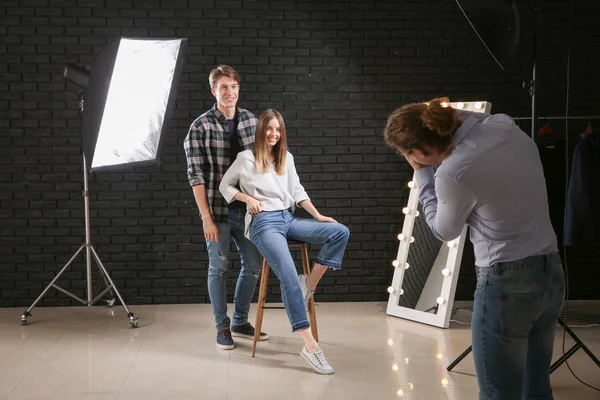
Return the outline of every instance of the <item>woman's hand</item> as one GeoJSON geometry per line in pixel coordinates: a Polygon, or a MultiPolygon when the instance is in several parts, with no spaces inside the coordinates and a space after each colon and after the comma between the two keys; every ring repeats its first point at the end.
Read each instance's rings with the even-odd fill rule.
{"type": "Polygon", "coordinates": [[[262,203],[254,198],[250,197],[246,202],[247,206],[247,208],[250,214],[257,214],[261,212],[262,212],[262,203]]]}
{"type": "Polygon", "coordinates": [[[335,223],[338,222],[334,219],[330,217],[324,216],[320,214],[318,214],[315,218],[317,221],[322,222],[328,222],[335,223]]]}

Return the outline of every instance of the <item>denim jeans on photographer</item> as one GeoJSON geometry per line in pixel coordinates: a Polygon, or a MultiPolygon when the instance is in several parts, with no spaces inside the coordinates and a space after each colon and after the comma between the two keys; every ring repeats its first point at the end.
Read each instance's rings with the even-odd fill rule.
{"type": "Polygon", "coordinates": [[[250,231],[250,236],[252,241],[263,255],[280,281],[281,295],[293,332],[309,327],[304,301],[295,264],[288,247],[288,240],[323,244],[315,262],[330,269],[340,269],[343,256],[349,236],[349,229],[340,223],[321,222],[311,219],[294,217],[290,210],[280,211],[263,212],[253,215],[250,231]]]}
{"type": "Polygon", "coordinates": [[[209,258],[208,279],[208,289],[216,324],[217,330],[230,328],[231,321],[227,315],[227,297],[226,282],[228,269],[230,264],[229,260],[230,238],[234,241],[240,255],[241,263],[241,270],[237,282],[234,299],[233,325],[242,325],[248,322],[248,313],[261,268],[261,257],[259,252],[253,244],[244,236],[246,208],[230,208],[228,214],[228,223],[216,223],[218,230],[218,242],[206,241],[209,258]]]}
{"type": "Polygon", "coordinates": [[[481,400],[513,400],[524,399],[549,400],[553,399],[549,376],[557,319],[562,309],[565,290],[565,278],[558,254],[530,257],[516,262],[500,263],[493,266],[478,268],[478,275],[472,322],[473,353],[481,400]]]}

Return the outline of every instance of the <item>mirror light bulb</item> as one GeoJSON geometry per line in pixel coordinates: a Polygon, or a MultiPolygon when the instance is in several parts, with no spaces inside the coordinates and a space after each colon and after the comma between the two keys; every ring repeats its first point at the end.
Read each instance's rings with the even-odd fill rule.
{"type": "Polygon", "coordinates": [[[394,371],[398,371],[399,370],[399,366],[397,364],[393,364],[392,366],[392,370],[394,371]]]}
{"type": "Polygon", "coordinates": [[[409,269],[410,265],[407,263],[405,263],[405,269],[409,269]]]}
{"type": "Polygon", "coordinates": [[[388,293],[392,294],[394,291],[393,287],[389,286],[391,287],[388,287],[387,292],[388,290],[388,293]]]}
{"type": "Polygon", "coordinates": [[[400,264],[401,263],[397,260],[394,260],[392,263],[392,264],[394,267],[398,267],[400,264]]]}
{"type": "Polygon", "coordinates": [[[444,276],[448,276],[450,273],[451,272],[447,269],[443,269],[442,272],[442,273],[444,276]]]}
{"type": "Polygon", "coordinates": [[[403,289],[400,289],[399,291],[399,295],[403,295],[404,292],[403,289]]]}
{"type": "Polygon", "coordinates": [[[400,234],[397,236],[398,240],[402,241],[402,239],[403,241],[405,237],[404,234],[400,233],[402,234],[400,234]]]}
{"type": "Polygon", "coordinates": [[[438,297],[437,299],[437,303],[441,305],[444,303],[444,298],[442,297],[438,297]]]}
{"type": "Polygon", "coordinates": [[[410,243],[413,243],[415,240],[415,238],[411,236],[410,241],[410,243]]]}
{"type": "Polygon", "coordinates": [[[451,248],[455,246],[455,242],[453,241],[449,241],[447,244],[448,247],[451,248]]]}
{"type": "Polygon", "coordinates": [[[415,212],[415,217],[418,217],[420,214],[420,212],[418,211],[415,212]]]}
{"type": "Polygon", "coordinates": [[[388,339],[387,344],[390,346],[392,346],[394,343],[393,339],[389,338],[391,339],[388,339]]]}
{"type": "Polygon", "coordinates": [[[408,207],[404,207],[402,211],[404,214],[408,214],[409,212],[410,211],[408,207]]]}
{"type": "Polygon", "coordinates": [[[457,105],[458,110],[459,109],[463,109],[464,108],[464,104],[463,102],[459,102],[457,105]]]}
{"type": "Polygon", "coordinates": [[[400,397],[402,397],[404,394],[403,389],[402,391],[401,389],[397,391],[397,395],[400,397]]]}
{"type": "Polygon", "coordinates": [[[483,105],[482,104],[481,102],[476,102],[475,104],[475,108],[477,109],[481,109],[483,105]]]}
{"type": "Polygon", "coordinates": [[[408,184],[408,187],[412,189],[413,188],[415,187],[415,183],[412,181],[411,180],[408,184]]]}

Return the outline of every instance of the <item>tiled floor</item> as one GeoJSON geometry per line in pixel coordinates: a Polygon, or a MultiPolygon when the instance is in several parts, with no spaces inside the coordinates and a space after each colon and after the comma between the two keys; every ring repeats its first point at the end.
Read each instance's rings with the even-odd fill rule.
{"type": "MultiPolygon", "coordinates": [[[[0,309],[0,400],[217,400],[282,399],[289,400],[312,399],[365,399],[474,400],[478,398],[472,358],[468,357],[449,374],[445,367],[471,343],[469,325],[452,324],[451,329],[445,330],[387,316],[381,303],[322,303],[317,305],[319,334],[326,356],[337,372],[332,377],[314,374],[299,356],[302,344],[299,336],[291,334],[284,310],[266,310],[263,330],[269,333],[271,339],[259,344],[256,358],[251,358],[251,341],[238,339],[232,352],[216,350],[212,313],[210,305],[131,306],[132,310],[140,319],[140,328],[131,329],[122,307],[109,308],[35,308],[27,326],[20,326],[19,321],[23,309],[0,309]]],[[[584,400],[600,399],[600,394],[578,383],[564,365],[551,376],[557,400],[573,399],[584,400]]],[[[600,370],[580,351],[570,359],[570,365],[583,380],[600,387],[600,370]]],[[[600,327],[574,329],[593,352],[600,357],[600,327]]],[[[558,329],[556,352],[561,351],[562,329],[558,329]]],[[[567,348],[573,343],[567,339],[567,348]]]]}

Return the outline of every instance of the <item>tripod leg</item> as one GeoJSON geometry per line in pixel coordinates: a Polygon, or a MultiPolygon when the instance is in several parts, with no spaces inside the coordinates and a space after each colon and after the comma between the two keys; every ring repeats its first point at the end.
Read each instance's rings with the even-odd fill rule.
{"type": "MultiPolygon", "coordinates": [[[[82,245],[78,250],[64,266],[47,287],[43,291],[40,295],[28,309],[22,314],[21,319],[21,324],[26,326],[27,322],[27,317],[31,316],[30,312],[42,298],[52,286],[54,288],[54,284],[71,264],[84,248],[86,246],[82,245]]],[[[81,301],[81,299],[77,299],[81,301]]]]}
{"type": "Polygon", "coordinates": [[[138,318],[135,318],[134,315],[128,308],[122,297],[101,261],[96,251],[93,246],[89,246],[91,247],[91,251],[96,260],[99,267],[102,271],[107,280],[109,281],[110,285],[114,290],[122,305],[126,311],[129,318],[130,322],[132,328],[137,328],[138,324],[138,318]]]}
{"type": "Polygon", "coordinates": [[[447,367],[447,371],[450,371],[466,357],[472,350],[472,346],[469,346],[458,358],[447,367]]]}
{"type": "Polygon", "coordinates": [[[551,367],[550,371],[551,373],[570,358],[577,350],[581,348],[592,360],[600,368],[600,361],[586,346],[577,336],[565,323],[561,318],[558,318],[558,322],[569,335],[576,343],[576,344],[557,360],[551,367]]]}
{"type": "Polygon", "coordinates": [[[553,364],[551,365],[550,372],[551,373],[553,372],[559,367],[580,348],[579,344],[576,344],[572,347],[563,355],[553,364]]]}
{"type": "MultiPolygon", "coordinates": [[[[110,293],[110,298],[106,302],[108,308],[112,308],[114,305],[116,299],[113,293],[112,288],[110,284],[106,278],[102,269],[98,265],[98,269],[101,277],[104,282],[105,286],[106,286],[104,290],[95,297],[94,298],[91,303],[93,305],[98,301],[104,297],[106,293],[110,293]]],[[[95,290],[99,290],[101,283],[99,279],[96,284],[95,290]]]]}

